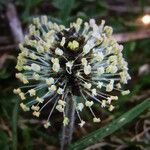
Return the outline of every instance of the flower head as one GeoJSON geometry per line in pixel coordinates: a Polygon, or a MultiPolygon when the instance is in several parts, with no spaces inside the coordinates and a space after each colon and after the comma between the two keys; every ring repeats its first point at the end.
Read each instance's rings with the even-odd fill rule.
{"type": "Polygon", "coordinates": [[[18,57],[18,61],[16,67],[20,72],[15,75],[25,86],[19,88],[14,90],[14,93],[18,94],[22,100],[20,105],[24,111],[33,111],[33,116],[39,117],[43,109],[45,109],[51,102],[53,106],[50,110],[47,120],[43,127],[48,128],[50,125],[50,119],[54,110],[59,111],[63,116],[63,124],[66,125],[69,123],[69,118],[67,118],[65,111],[69,104],[67,102],[67,97],[71,97],[76,109],[77,115],[80,121],[78,125],[83,126],[85,123],[80,114],[86,106],[93,116],[93,122],[99,122],[102,120],[97,116],[96,116],[92,107],[96,103],[98,103],[102,109],[105,108],[111,111],[115,108],[111,103],[119,98],[111,93],[114,91],[119,91],[124,95],[130,92],[121,90],[122,84],[126,84],[130,77],[128,73],[128,66],[122,55],[123,46],[118,44],[112,36],[112,28],[108,26],[104,26],[104,21],[98,26],[93,18],[88,22],[83,23],[81,19],[77,19],[77,22],[71,23],[69,28],[65,28],[64,26],[48,21],[47,16],[42,16],[44,17],[34,19],[33,24],[30,25],[29,30],[29,34],[25,36],[25,42],[19,45],[21,52],[18,57]],[[81,101],[79,103],[74,97],[76,96],[81,97],[81,101]],[[46,92],[40,92],[44,90],[46,92]]]}

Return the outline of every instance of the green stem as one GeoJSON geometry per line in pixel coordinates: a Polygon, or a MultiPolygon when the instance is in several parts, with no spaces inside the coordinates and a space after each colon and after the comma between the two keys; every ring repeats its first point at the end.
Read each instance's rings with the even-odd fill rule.
{"type": "Polygon", "coordinates": [[[18,115],[19,101],[17,98],[15,104],[13,111],[12,118],[12,123],[13,135],[12,140],[13,144],[12,142],[13,149],[12,147],[13,150],[17,150],[17,145],[18,141],[17,134],[17,125],[18,115]]]}

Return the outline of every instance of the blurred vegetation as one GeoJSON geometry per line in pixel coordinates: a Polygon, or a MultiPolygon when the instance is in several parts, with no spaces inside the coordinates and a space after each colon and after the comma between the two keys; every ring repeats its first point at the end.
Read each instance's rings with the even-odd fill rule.
{"type": "MultiPolygon", "coordinates": [[[[41,122],[29,114],[26,114],[20,111],[18,98],[12,93],[13,88],[19,84],[15,78],[15,71],[16,57],[18,53],[17,48],[14,47],[15,43],[14,42],[6,15],[6,8],[9,2],[13,2],[17,10],[19,19],[26,34],[28,25],[31,23],[33,17],[45,14],[48,15],[51,20],[68,25],[70,21],[74,21],[78,16],[85,20],[89,20],[89,18],[95,18],[99,23],[101,19],[105,19],[107,24],[113,26],[114,30],[114,33],[119,33],[133,31],[150,28],[150,26],[146,26],[142,24],[138,24],[137,19],[145,13],[145,8],[150,8],[150,0],[125,0],[127,1],[119,0],[79,0],[16,0],[12,1],[6,0],[0,0],[0,75],[0,150],[46,150],[59,149],[59,144],[60,134],[59,136],[60,126],[59,118],[54,121],[56,125],[46,130],[41,126],[41,122]],[[138,7],[138,12],[133,10],[138,7]],[[120,10],[118,6],[123,7],[120,10]],[[117,9],[113,9],[112,5],[117,9]]],[[[96,107],[97,113],[102,115],[102,122],[100,125],[96,125],[91,122],[86,124],[85,128],[80,128],[76,125],[73,141],[79,140],[84,135],[107,124],[119,116],[144,100],[150,96],[150,39],[144,39],[140,40],[134,40],[124,43],[124,55],[129,64],[129,68],[132,79],[127,86],[131,90],[131,94],[129,96],[119,97],[119,101],[115,104],[117,109],[113,113],[103,112],[96,107]]],[[[141,150],[150,149],[150,108],[139,116],[129,124],[118,131],[98,142],[100,143],[98,147],[104,149],[124,149],[141,150]]],[[[86,121],[90,117],[86,111],[84,117],[86,121]]]]}

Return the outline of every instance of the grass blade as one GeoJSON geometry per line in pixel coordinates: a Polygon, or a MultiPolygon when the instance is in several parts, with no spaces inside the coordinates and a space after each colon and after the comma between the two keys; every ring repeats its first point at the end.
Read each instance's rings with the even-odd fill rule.
{"type": "Polygon", "coordinates": [[[13,110],[12,119],[12,123],[13,135],[12,140],[13,144],[12,142],[13,148],[11,149],[16,150],[17,150],[17,141],[18,143],[17,134],[17,127],[18,113],[19,105],[19,101],[17,98],[15,101],[15,105],[13,110]]]}
{"type": "Polygon", "coordinates": [[[79,141],[69,146],[71,147],[67,148],[70,150],[81,150],[90,145],[94,143],[98,140],[102,139],[107,136],[111,134],[122,127],[124,125],[128,123],[138,116],[140,114],[145,110],[149,108],[150,108],[150,98],[147,98],[147,99],[133,108],[127,112],[125,113],[117,119],[102,128],[99,129],[91,133],[84,137],[79,141]]]}
{"type": "Polygon", "coordinates": [[[75,3],[75,0],[54,0],[53,5],[54,3],[54,6],[58,8],[60,11],[59,10],[59,15],[63,23],[66,24],[67,23],[67,19],[69,18],[71,11],[75,3]]]}

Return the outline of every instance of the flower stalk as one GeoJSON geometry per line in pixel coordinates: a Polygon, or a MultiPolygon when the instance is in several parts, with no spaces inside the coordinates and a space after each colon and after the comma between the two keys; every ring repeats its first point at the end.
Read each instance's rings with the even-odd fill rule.
{"type": "Polygon", "coordinates": [[[67,148],[69,144],[70,146],[72,139],[74,130],[75,120],[75,106],[74,101],[72,96],[69,96],[68,98],[68,102],[69,104],[67,108],[66,107],[66,112],[65,112],[67,117],[69,120],[69,121],[68,125],[64,126],[65,125],[62,125],[62,129],[61,140],[60,139],[61,143],[61,150],[64,150],[66,146],[67,148]]]}

